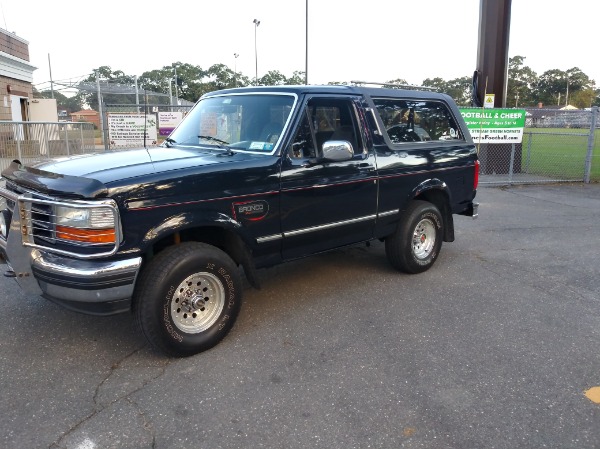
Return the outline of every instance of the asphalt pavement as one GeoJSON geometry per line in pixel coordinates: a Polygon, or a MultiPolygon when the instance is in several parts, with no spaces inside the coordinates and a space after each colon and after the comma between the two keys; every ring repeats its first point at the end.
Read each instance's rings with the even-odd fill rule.
{"type": "Polygon", "coordinates": [[[13,279],[0,277],[0,448],[104,449],[109,448],[442,448],[600,448],[600,405],[585,394],[600,383],[600,185],[564,184],[502,188],[484,187],[478,191],[481,218],[455,217],[456,242],[445,243],[434,268],[418,276],[397,273],[387,264],[382,243],[352,247],[259,271],[262,290],[247,287],[241,314],[231,333],[214,349],[188,359],[169,359],[151,350],[134,330],[131,316],[92,317],[69,312],[43,299],[24,295],[13,279]]]}

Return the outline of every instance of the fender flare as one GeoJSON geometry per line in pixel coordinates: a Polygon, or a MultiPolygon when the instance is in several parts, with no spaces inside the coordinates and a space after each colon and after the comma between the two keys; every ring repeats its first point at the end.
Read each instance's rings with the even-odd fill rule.
{"type": "Polygon", "coordinates": [[[451,242],[455,240],[454,229],[454,225],[451,204],[452,194],[447,184],[443,181],[437,178],[431,178],[422,182],[413,188],[405,204],[405,208],[408,203],[413,200],[420,199],[433,203],[439,209],[443,219],[444,225],[444,241],[451,242]]]}

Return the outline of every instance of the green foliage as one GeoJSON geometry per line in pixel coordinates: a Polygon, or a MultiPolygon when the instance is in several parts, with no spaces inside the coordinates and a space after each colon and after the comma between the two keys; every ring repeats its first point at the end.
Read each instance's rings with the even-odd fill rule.
{"type": "MultiPolygon", "coordinates": [[[[594,82],[577,67],[563,71],[558,69],[548,70],[539,76],[529,67],[524,65],[525,57],[515,56],[509,60],[506,104],[510,107],[532,107],[541,102],[546,105],[566,104],[568,91],[568,103],[581,108],[600,104],[600,89],[596,89],[594,82]]],[[[205,70],[198,66],[180,62],[175,62],[170,65],[143,73],[138,79],[139,90],[164,94],[153,103],[169,104],[170,100],[169,95],[192,102],[196,101],[205,93],[220,89],[249,86],[254,84],[254,79],[232,70],[224,64],[216,64],[205,70]]],[[[449,94],[461,106],[470,106],[472,89],[471,76],[465,76],[447,81],[439,77],[425,79],[421,85],[449,94]]],[[[83,83],[96,83],[96,73],[102,81],[132,87],[136,78],[118,70],[113,70],[108,66],[100,66],[83,83]]],[[[258,85],[303,85],[305,80],[305,71],[294,71],[290,78],[276,70],[270,70],[257,80],[258,85]]],[[[135,95],[102,92],[104,103],[125,104],[135,104],[135,95]]],[[[85,104],[97,110],[97,92],[85,91],[81,90],[74,101],[77,105],[85,104]]],[[[384,82],[389,85],[408,84],[405,79],[398,78],[384,82]]],[[[350,82],[332,81],[328,85],[350,84],[350,82]]]]}
{"type": "MultiPolygon", "coordinates": [[[[65,110],[69,113],[80,111],[83,107],[80,99],[76,96],[68,97],[58,91],[54,91],[54,97],[57,102],[57,110],[65,110]]],[[[41,98],[52,98],[52,90],[46,90],[38,93],[41,98]]]]}
{"type": "Polygon", "coordinates": [[[509,59],[508,77],[506,102],[507,106],[513,107],[536,106],[538,101],[533,91],[537,83],[537,74],[530,68],[524,65],[524,61],[525,57],[520,56],[516,56],[509,59]]]}

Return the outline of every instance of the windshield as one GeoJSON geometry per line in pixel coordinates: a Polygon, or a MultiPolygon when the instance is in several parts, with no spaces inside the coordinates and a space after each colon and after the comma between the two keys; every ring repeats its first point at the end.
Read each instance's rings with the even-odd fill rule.
{"type": "Polygon", "coordinates": [[[190,146],[213,146],[221,149],[246,151],[273,154],[289,119],[296,97],[289,94],[232,94],[201,99],[167,140],[167,144],[174,144],[190,146]]]}

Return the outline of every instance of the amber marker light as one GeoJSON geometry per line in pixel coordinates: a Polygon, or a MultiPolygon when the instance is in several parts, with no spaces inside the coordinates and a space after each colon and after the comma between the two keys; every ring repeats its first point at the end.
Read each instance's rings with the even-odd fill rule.
{"type": "Polygon", "coordinates": [[[82,243],[101,244],[115,244],[115,231],[113,228],[107,229],[86,229],[63,226],[56,226],[56,237],[63,240],[82,243]]]}

